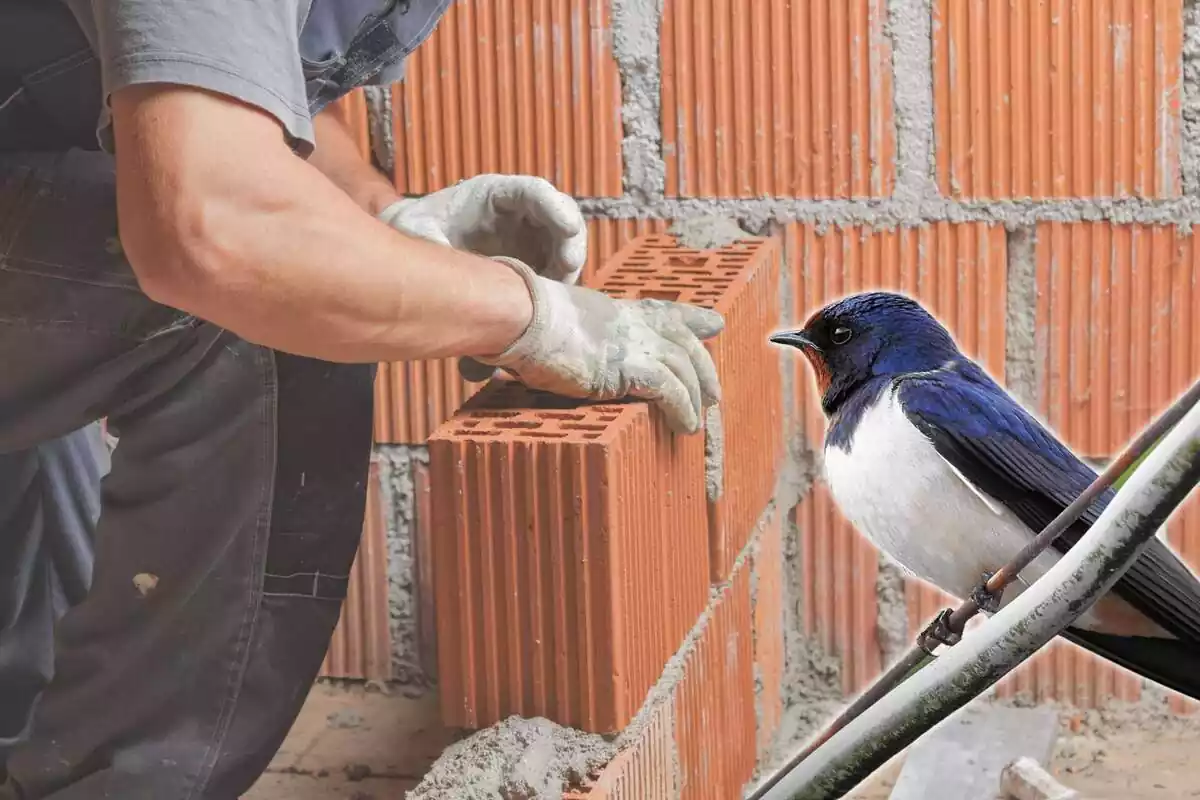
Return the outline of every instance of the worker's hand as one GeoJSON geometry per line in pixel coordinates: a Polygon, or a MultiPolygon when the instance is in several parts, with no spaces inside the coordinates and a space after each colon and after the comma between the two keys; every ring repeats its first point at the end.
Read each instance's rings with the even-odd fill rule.
{"type": "Polygon", "coordinates": [[[378,218],[402,232],[489,257],[504,256],[517,259],[528,265],[539,275],[569,284],[576,283],[587,257],[587,234],[585,222],[576,202],[544,179],[534,176],[486,174],[468,179],[420,198],[401,199],[381,211],[378,218]]]}
{"type": "MultiPolygon", "coordinates": [[[[390,205],[378,214],[381,220],[404,233],[482,255],[492,257],[503,256],[518,259],[543,277],[569,284],[577,282],[587,257],[587,233],[585,221],[574,199],[558,190],[544,178],[522,175],[483,174],[419,198],[404,198],[390,205]]],[[[460,373],[469,381],[485,381],[494,374],[494,369],[469,358],[459,359],[460,373]]]]}
{"type": "Polygon", "coordinates": [[[724,328],[724,320],[719,313],[694,306],[658,300],[618,300],[594,290],[546,279],[515,259],[498,258],[522,275],[530,289],[534,308],[532,321],[522,336],[501,355],[478,358],[480,362],[507,370],[528,386],[571,397],[610,400],[630,396],[656,401],[673,430],[692,433],[699,429],[704,407],[718,402],[720,389],[715,366],[701,340],[713,337],[724,328]]]}

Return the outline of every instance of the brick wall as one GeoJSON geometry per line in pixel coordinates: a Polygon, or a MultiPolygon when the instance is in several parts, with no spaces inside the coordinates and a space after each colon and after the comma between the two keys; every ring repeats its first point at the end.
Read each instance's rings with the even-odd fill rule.
{"type": "MultiPolygon", "coordinates": [[[[407,85],[345,101],[372,154],[405,193],[421,195],[482,171],[538,173],[578,198],[588,219],[591,251],[584,281],[602,288],[612,269],[682,242],[663,234],[716,216],[754,235],[743,247],[777,249],[777,276],[727,337],[761,338],[762,313],[791,323],[835,296],[872,287],[899,289],[922,299],[951,329],[964,348],[1088,458],[1104,460],[1200,374],[1200,263],[1189,226],[1200,219],[1199,10],[1179,0],[460,0],[412,60],[407,85]]],[[[777,471],[802,464],[805,448],[819,444],[824,429],[805,366],[785,356],[775,377],[771,352],[749,348],[746,366],[725,376],[736,386],[761,378],[762,412],[732,403],[723,429],[752,479],[705,513],[707,538],[687,555],[707,562],[710,595],[702,605],[678,585],[644,586],[621,571],[625,538],[588,533],[634,524],[609,510],[579,526],[577,543],[607,548],[569,591],[562,574],[510,598],[504,587],[545,567],[516,526],[523,509],[567,502],[534,489],[502,499],[497,474],[519,475],[517,434],[499,449],[471,438],[458,409],[481,387],[462,383],[450,361],[383,366],[375,427],[380,445],[424,452],[434,436],[427,511],[415,523],[428,543],[419,561],[422,643],[437,626],[442,656],[421,662],[460,689],[448,717],[482,724],[506,710],[552,709],[601,729],[638,726],[626,752],[588,789],[595,796],[647,796],[629,787],[666,785],[658,764],[669,762],[676,790],[741,778],[744,754],[729,755],[730,774],[708,774],[707,744],[689,719],[715,713],[736,729],[749,724],[739,706],[695,710],[702,682],[774,675],[753,699],[760,738],[775,725],[784,702],[784,639],[828,652],[841,663],[840,689],[852,693],[874,678],[888,655],[880,621],[905,621],[905,642],[948,600],[915,581],[898,593],[882,593],[878,553],[839,516],[821,484],[764,518],[777,471]],[[428,564],[453,531],[459,548],[485,547],[471,573],[428,564]],[[586,627],[572,645],[539,656],[538,626],[565,631],[567,613],[586,627]],[[528,654],[500,665],[488,620],[517,629],[528,654]],[[487,501],[449,517],[438,501],[454,483],[487,501]],[[645,602],[663,603],[693,626],[641,622],[632,613],[645,602]],[[621,696],[600,697],[588,688],[610,664],[620,665],[621,696]],[[495,600],[480,617],[455,586],[495,600]],[[561,673],[554,697],[537,695],[538,681],[561,673]],[[578,595],[582,607],[551,608],[553,598],[578,595]],[[448,646],[445,634],[468,629],[473,640],[448,646]],[[662,694],[650,709],[639,705],[652,684],[662,694]],[[764,571],[761,551],[781,554],[764,571]],[[746,581],[760,587],[745,603],[746,581]]],[[[1140,697],[1140,681],[1067,645],[1053,645],[998,689],[1088,706],[1140,697]]],[[[542,470],[551,452],[561,481],[574,474],[573,447],[599,449],[597,468],[611,469],[620,447],[541,440],[521,446],[542,470]]],[[[652,430],[628,452],[641,452],[647,514],[671,480],[652,478],[672,451],[652,430]]],[[[1168,525],[1170,540],[1190,563],[1200,566],[1200,501],[1194,500],[1168,525]]],[[[676,260],[649,255],[657,282],[715,256],[684,249],[676,260]]],[[[637,555],[654,575],[670,572],[666,553],[637,555]]]]}

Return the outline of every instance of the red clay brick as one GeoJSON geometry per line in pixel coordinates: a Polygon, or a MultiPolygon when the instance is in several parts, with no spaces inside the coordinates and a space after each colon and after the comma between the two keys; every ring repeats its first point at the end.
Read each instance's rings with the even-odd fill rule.
{"type": "Polygon", "coordinates": [[[588,218],[588,258],[581,277],[581,282],[586,285],[593,285],[594,277],[614,255],[624,248],[632,239],[648,234],[663,234],[670,224],[670,220],[655,218],[588,218]]]}
{"type": "Polygon", "coordinates": [[[590,781],[581,789],[565,793],[563,800],[665,800],[676,796],[675,791],[679,778],[674,752],[674,705],[670,702],[663,702],[654,709],[645,727],[631,744],[622,750],[600,773],[594,780],[590,781]]]}
{"type": "Polygon", "coordinates": [[[575,196],[619,196],[622,191],[622,136],[620,79],[612,47],[610,0],[561,0],[551,3],[522,0],[462,0],[452,3],[431,37],[408,58],[405,80],[394,86],[395,185],[402,194],[425,194],[481,173],[533,174],[545,177],[563,191],[575,196]]]}
{"type": "Polygon", "coordinates": [[[876,197],[890,195],[896,178],[890,41],[886,30],[887,0],[665,0],[661,33],[663,154],[668,197],[876,197]]]}
{"type": "Polygon", "coordinates": [[[761,687],[757,702],[759,714],[758,737],[760,753],[769,745],[782,719],[783,701],[782,694],[785,662],[783,620],[784,610],[782,529],[781,514],[777,511],[768,522],[758,549],[750,563],[754,584],[753,610],[754,626],[754,659],[756,676],[761,687]]]}
{"type": "Polygon", "coordinates": [[[805,632],[819,641],[826,652],[841,658],[843,691],[852,694],[866,687],[881,670],[881,651],[877,631],[878,603],[875,589],[879,552],[842,516],[823,482],[817,482],[794,511],[801,535],[801,584],[804,588],[803,608],[805,632]]]}
{"type": "Polygon", "coordinates": [[[435,429],[453,415],[455,411],[484,384],[464,381],[459,372],[456,359],[448,358],[381,364],[376,378],[374,434],[376,443],[419,445],[424,444],[435,429]]]}
{"type": "Polygon", "coordinates": [[[1180,195],[1181,108],[1180,104],[1183,33],[1183,0],[1124,0],[1115,3],[1056,0],[935,0],[933,7],[933,71],[935,118],[936,181],[941,192],[958,198],[1175,197],[1180,195]]]}
{"type": "Polygon", "coordinates": [[[359,550],[353,565],[346,599],[320,672],[321,677],[386,681],[391,679],[391,641],[388,608],[388,585],[386,529],[380,496],[381,485],[377,462],[373,460],[370,467],[364,528],[359,550]]]}
{"type": "Polygon", "coordinates": [[[725,315],[726,329],[705,345],[713,355],[722,384],[722,401],[719,406],[724,434],[724,477],[722,494],[709,508],[712,576],[715,583],[729,578],[735,558],[747,542],[774,489],[777,467],[781,453],[782,387],[777,353],[767,340],[779,323],[779,284],[780,248],[778,239],[749,237],[718,250],[699,250],[679,246],[675,237],[664,235],[639,236],[622,249],[598,275],[592,285],[616,297],[672,299],[715,309],[725,315]]]}
{"type": "Polygon", "coordinates": [[[705,534],[702,437],[671,435],[657,410],[645,403],[581,404],[498,380],[478,395],[430,438],[439,675],[443,714],[447,724],[471,728],[489,725],[511,714],[547,717],[559,723],[595,732],[613,732],[627,725],[707,601],[709,567],[705,534]]]}
{"type": "Polygon", "coordinates": [[[1174,226],[1098,223],[1043,223],[1036,231],[1038,305],[1036,321],[1040,412],[1056,432],[1080,455],[1102,458],[1114,457],[1135,435],[1200,377],[1200,252],[1193,235],[1180,234],[1174,226]]]}
{"type": "Polygon", "coordinates": [[[754,692],[750,571],[743,567],[735,576],[732,583],[723,587],[720,598],[698,642],[684,662],[685,675],[675,691],[676,738],[679,753],[682,785],[682,800],[706,800],[741,797],[743,786],[752,776],[757,758],[754,692]]]}

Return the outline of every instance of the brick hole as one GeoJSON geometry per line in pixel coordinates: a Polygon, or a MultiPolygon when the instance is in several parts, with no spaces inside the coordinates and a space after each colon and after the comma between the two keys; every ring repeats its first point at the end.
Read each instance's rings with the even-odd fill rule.
{"type": "Polygon", "coordinates": [[[540,430],[528,430],[524,435],[531,437],[550,439],[562,439],[567,437],[567,434],[559,432],[540,430]]]}
{"type": "Polygon", "coordinates": [[[683,292],[680,291],[644,289],[637,294],[640,299],[673,301],[677,301],[683,292]]]}
{"type": "Polygon", "coordinates": [[[544,424],[540,421],[536,420],[510,420],[495,423],[495,427],[499,429],[534,429],[539,428],[544,424]]]}
{"type": "Polygon", "coordinates": [[[578,421],[586,419],[586,415],[581,413],[573,413],[561,411],[545,411],[537,413],[540,419],[555,420],[578,421]]]}
{"type": "Polygon", "coordinates": [[[606,428],[604,424],[586,423],[579,423],[565,422],[560,427],[565,430],[590,431],[594,431],[603,432],[606,428]]]}
{"type": "Polygon", "coordinates": [[[501,431],[495,430],[473,429],[467,429],[459,428],[454,431],[454,435],[471,438],[484,437],[495,437],[500,435],[501,431]]]}
{"type": "Polygon", "coordinates": [[[476,428],[481,424],[481,420],[465,420],[459,423],[460,428],[472,429],[476,428]]]}
{"type": "Polygon", "coordinates": [[[677,254],[666,257],[666,265],[673,267],[682,267],[700,265],[706,263],[708,257],[701,255],[690,255],[677,254]]]}
{"type": "MultiPolygon", "coordinates": [[[[516,411],[488,410],[474,411],[473,416],[484,419],[510,419],[521,415],[521,411],[516,411]]],[[[473,424],[477,425],[480,423],[476,422],[473,424]]]]}
{"type": "Polygon", "coordinates": [[[584,439],[590,440],[594,440],[598,439],[602,437],[602,433],[584,433],[582,435],[584,439]]]}

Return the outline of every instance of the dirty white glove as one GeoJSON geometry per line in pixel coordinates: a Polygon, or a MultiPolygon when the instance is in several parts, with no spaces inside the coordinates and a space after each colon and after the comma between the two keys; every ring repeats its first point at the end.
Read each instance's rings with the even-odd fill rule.
{"type": "Polygon", "coordinates": [[[570,284],[576,283],[587,257],[587,233],[585,221],[574,199],[558,190],[546,180],[534,176],[487,174],[468,179],[420,198],[404,198],[392,204],[378,214],[382,221],[405,233],[485,256],[505,256],[518,259],[545,277],[570,284]]]}
{"type": "MultiPolygon", "coordinates": [[[[577,282],[587,257],[587,235],[586,224],[576,202],[543,178],[523,175],[483,174],[419,198],[404,198],[390,205],[377,215],[382,221],[407,234],[485,256],[505,256],[517,259],[528,265],[539,275],[569,284],[577,282]]],[[[460,371],[468,381],[485,381],[494,373],[494,369],[469,358],[459,360],[460,371]]]]}
{"type": "Polygon", "coordinates": [[[496,258],[516,270],[526,281],[533,299],[533,319],[523,335],[502,354],[478,359],[482,363],[507,370],[528,386],[566,396],[606,401],[631,396],[657,402],[673,430],[690,433],[699,430],[704,408],[719,401],[720,388],[715,365],[701,341],[717,335],[724,327],[722,315],[706,309],[667,301],[614,299],[600,292],[547,279],[516,259],[496,258]]]}

